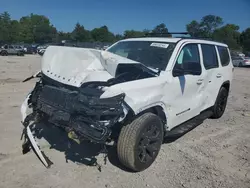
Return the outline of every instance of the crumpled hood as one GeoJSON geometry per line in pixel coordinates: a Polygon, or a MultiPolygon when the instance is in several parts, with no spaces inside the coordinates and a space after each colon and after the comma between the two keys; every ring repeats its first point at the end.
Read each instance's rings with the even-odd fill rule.
{"type": "Polygon", "coordinates": [[[126,63],[127,64],[136,64],[140,63],[129,59],[110,53],[110,52],[84,48],[67,47],[53,46],[49,46],[46,50],[43,56],[42,61],[42,72],[49,77],[62,83],[79,87],[85,82],[94,81],[106,81],[111,78],[115,77],[116,68],[118,64],[126,63]]]}

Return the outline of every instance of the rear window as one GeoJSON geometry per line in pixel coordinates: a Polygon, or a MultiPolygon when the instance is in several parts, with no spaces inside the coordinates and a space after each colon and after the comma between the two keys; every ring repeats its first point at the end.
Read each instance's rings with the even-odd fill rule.
{"type": "Polygon", "coordinates": [[[219,67],[218,62],[217,55],[216,51],[215,46],[207,44],[201,44],[202,51],[203,57],[204,66],[206,70],[219,67]]]}
{"type": "Polygon", "coordinates": [[[222,66],[227,66],[229,64],[230,60],[229,54],[228,51],[226,47],[218,46],[217,47],[219,54],[222,66]]]}

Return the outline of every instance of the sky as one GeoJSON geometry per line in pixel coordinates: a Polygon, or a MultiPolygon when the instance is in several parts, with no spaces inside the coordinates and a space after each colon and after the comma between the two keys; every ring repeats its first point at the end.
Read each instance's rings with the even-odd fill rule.
{"type": "Polygon", "coordinates": [[[20,0],[0,0],[0,13],[4,11],[8,11],[13,19],[18,19],[31,13],[44,15],[48,17],[53,25],[60,31],[71,32],[77,22],[78,22],[86,28],[90,30],[96,27],[107,25],[110,31],[116,34],[122,34],[125,30],[132,29],[137,30],[152,29],[157,25],[164,22],[170,32],[181,32],[186,31],[186,24],[194,20],[198,21],[204,16],[210,14],[216,15],[222,17],[225,23],[231,23],[239,25],[241,31],[250,26],[250,0],[87,0],[20,0]]]}

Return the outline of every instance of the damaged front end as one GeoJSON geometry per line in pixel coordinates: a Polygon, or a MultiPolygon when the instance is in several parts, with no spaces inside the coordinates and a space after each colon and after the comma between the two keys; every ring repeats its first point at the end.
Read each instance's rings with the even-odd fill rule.
{"type": "Polygon", "coordinates": [[[87,139],[94,142],[103,143],[107,141],[111,134],[113,125],[125,119],[128,107],[124,101],[125,94],[120,94],[113,97],[103,99],[99,97],[103,94],[102,87],[108,86],[109,82],[91,82],[83,84],[80,88],[63,84],[53,80],[43,74],[39,82],[37,82],[35,87],[27,101],[30,108],[32,108],[34,114],[38,115],[43,119],[55,125],[63,128],[68,132],[74,132],[79,140],[87,139]]]}
{"type": "Polygon", "coordinates": [[[26,79],[26,81],[36,77],[40,77],[33,90],[29,94],[23,103],[21,108],[22,118],[22,123],[24,126],[24,134],[25,141],[23,145],[23,151],[27,151],[30,147],[33,149],[43,164],[48,168],[51,163],[45,155],[40,150],[31,132],[32,123],[37,123],[42,122],[62,128],[68,133],[68,137],[78,142],[84,140],[88,140],[92,142],[104,144],[111,141],[116,141],[122,126],[134,112],[126,102],[125,97],[126,93],[121,90],[115,92],[107,95],[107,89],[122,83],[143,79],[156,77],[160,74],[152,70],[137,62],[108,53],[103,54],[97,51],[82,49],[49,47],[44,56],[42,62],[42,70],[36,74],[26,79]],[[67,60],[69,60],[74,64],[69,64],[67,60]],[[105,98],[102,94],[106,94],[105,98]]]}
{"type": "Polygon", "coordinates": [[[31,123],[46,122],[64,129],[68,133],[68,137],[78,142],[78,144],[83,140],[89,140],[96,143],[100,143],[104,144],[112,140],[112,132],[114,135],[114,125],[118,124],[124,120],[128,112],[128,107],[124,100],[125,94],[123,93],[113,97],[103,99],[99,97],[103,94],[102,88],[111,84],[107,82],[91,82],[83,84],[80,88],[63,84],[52,79],[43,74],[40,74],[41,78],[36,84],[33,90],[22,104],[21,110],[23,118],[22,122],[24,126],[23,135],[24,139],[23,150],[24,155],[32,148],[42,163],[48,168],[52,163],[39,148],[32,134],[31,127],[30,128],[31,123]]]}

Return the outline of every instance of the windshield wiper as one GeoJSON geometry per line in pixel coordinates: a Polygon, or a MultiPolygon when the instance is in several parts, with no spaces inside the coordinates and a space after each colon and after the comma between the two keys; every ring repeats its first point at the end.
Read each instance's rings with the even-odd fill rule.
{"type": "Polygon", "coordinates": [[[160,69],[152,68],[154,67],[143,65],[145,64],[140,63],[142,66],[143,67],[147,69],[143,69],[146,71],[151,74],[159,76],[161,71],[160,69]]]}

